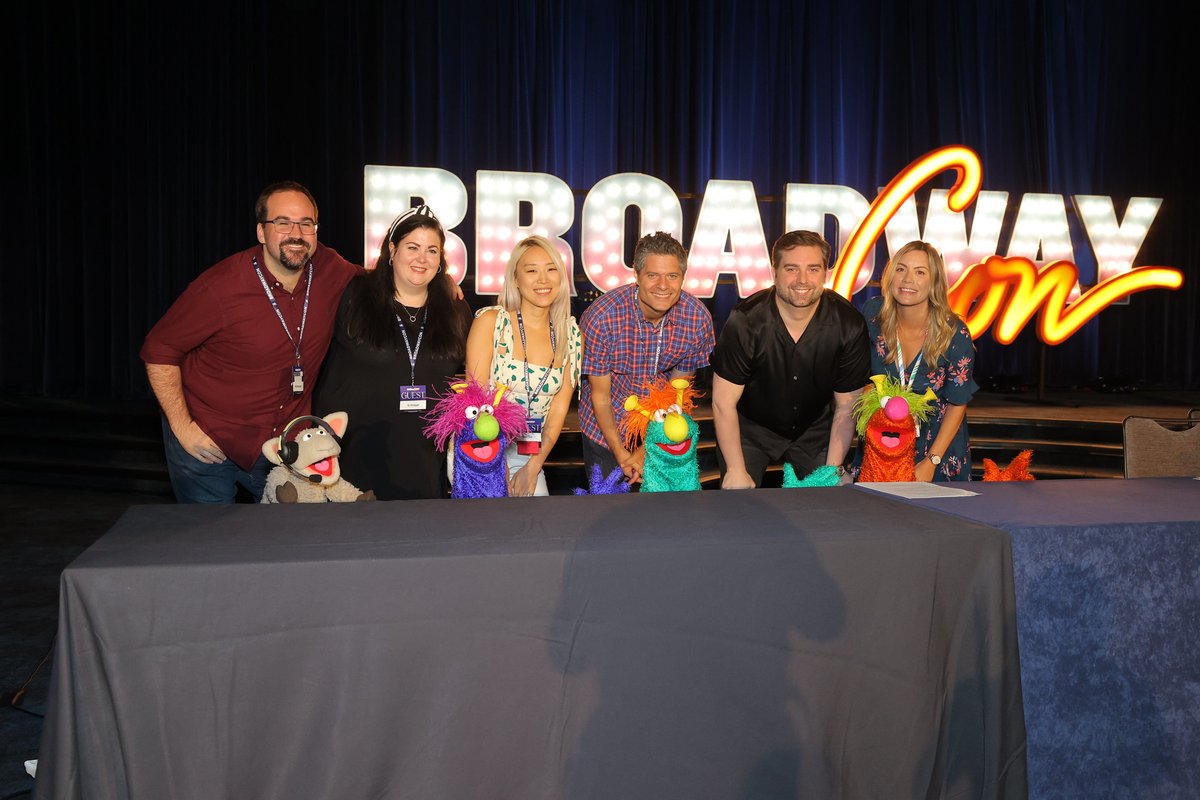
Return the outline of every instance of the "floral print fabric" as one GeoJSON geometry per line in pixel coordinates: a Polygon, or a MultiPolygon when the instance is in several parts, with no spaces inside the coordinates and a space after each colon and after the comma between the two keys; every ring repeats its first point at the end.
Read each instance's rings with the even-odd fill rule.
{"type": "MultiPolygon", "coordinates": [[[[968,405],[978,387],[973,378],[975,349],[968,329],[961,322],[945,353],[932,368],[923,362],[914,379],[913,390],[922,395],[928,387],[937,395],[935,414],[921,428],[916,444],[915,460],[919,462],[925,458],[941,427],[948,405],[968,405]]],[[[965,418],[942,458],[942,464],[935,469],[934,480],[938,482],[970,480],[971,462],[967,426],[965,418]]],[[[894,361],[885,363],[887,344],[882,335],[876,318],[882,305],[882,298],[872,298],[863,308],[871,344],[871,374],[886,374],[895,378],[899,378],[899,371],[894,361]]],[[[906,376],[910,373],[916,357],[916,353],[906,366],[906,376]]]]}
{"type": "Polygon", "coordinates": [[[489,311],[496,311],[490,379],[492,385],[505,384],[513,400],[526,409],[527,416],[544,419],[557,392],[563,388],[565,380],[569,379],[572,391],[579,386],[582,343],[580,329],[574,317],[569,317],[565,363],[558,367],[548,367],[525,363],[514,358],[516,329],[514,318],[505,308],[496,306],[482,309],[476,313],[477,317],[489,311]],[[530,407],[530,388],[536,399],[530,407]]]}

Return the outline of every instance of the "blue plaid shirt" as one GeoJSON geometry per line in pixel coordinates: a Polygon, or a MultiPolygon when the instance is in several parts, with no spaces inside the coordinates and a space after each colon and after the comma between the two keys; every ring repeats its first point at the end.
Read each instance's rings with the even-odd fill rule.
{"type": "MultiPolygon", "coordinates": [[[[711,316],[701,302],[685,292],[657,325],[648,322],[637,302],[637,284],[630,284],[610,291],[592,303],[582,316],[584,351],[582,372],[587,375],[609,375],[611,404],[618,427],[625,413],[623,406],[625,398],[636,392],[658,375],[668,376],[672,371],[691,372],[707,366],[715,341],[711,316]]],[[[583,380],[579,406],[580,425],[585,436],[607,449],[607,444],[595,416],[589,381],[583,380]]]]}

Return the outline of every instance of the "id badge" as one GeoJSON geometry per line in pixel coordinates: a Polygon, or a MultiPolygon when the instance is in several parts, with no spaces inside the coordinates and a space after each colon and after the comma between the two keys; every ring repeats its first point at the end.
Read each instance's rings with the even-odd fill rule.
{"type": "Polygon", "coordinates": [[[422,385],[400,386],[399,412],[409,412],[424,411],[427,407],[426,386],[422,385]]]}
{"type": "Polygon", "coordinates": [[[527,417],[528,432],[517,436],[517,452],[521,455],[536,455],[540,450],[540,444],[542,440],[542,428],[543,418],[537,418],[527,417]]]}
{"type": "Polygon", "coordinates": [[[291,389],[294,396],[301,396],[304,391],[304,377],[303,368],[298,365],[294,365],[291,371],[292,376],[291,385],[291,389]]]}

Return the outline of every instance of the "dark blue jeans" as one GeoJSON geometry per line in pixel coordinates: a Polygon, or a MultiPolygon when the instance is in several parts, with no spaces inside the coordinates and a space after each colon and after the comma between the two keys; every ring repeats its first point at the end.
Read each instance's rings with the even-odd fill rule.
{"type": "Polygon", "coordinates": [[[178,503],[205,503],[228,504],[235,502],[238,484],[247,489],[258,503],[261,499],[267,476],[274,465],[260,454],[249,473],[228,459],[218,464],[207,464],[192,457],[180,444],[163,416],[162,423],[164,447],[172,488],[178,503]]]}

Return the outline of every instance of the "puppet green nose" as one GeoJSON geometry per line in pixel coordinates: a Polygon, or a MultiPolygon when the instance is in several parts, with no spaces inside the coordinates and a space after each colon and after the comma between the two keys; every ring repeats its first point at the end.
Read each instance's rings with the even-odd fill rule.
{"type": "Polygon", "coordinates": [[[688,423],[682,415],[675,413],[670,413],[666,417],[663,423],[663,428],[664,434],[671,442],[676,443],[681,442],[688,437],[688,423]]]}
{"type": "Polygon", "coordinates": [[[498,436],[500,431],[498,422],[494,416],[490,414],[480,414],[475,420],[473,428],[476,438],[482,441],[489,442],[495,440],[498,436]]]}

